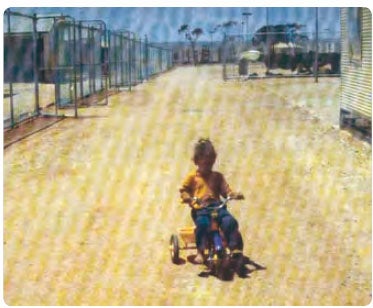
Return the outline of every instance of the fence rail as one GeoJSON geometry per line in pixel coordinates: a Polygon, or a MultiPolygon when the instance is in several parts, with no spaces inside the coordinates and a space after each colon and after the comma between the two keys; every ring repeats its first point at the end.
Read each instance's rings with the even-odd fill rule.
{"type": "Polygon", "coordinates": [[[35,15],[29,16],[8,10],[4,14],[4,84],[3,121],[5,129],[13,127],[26,119],[40,115],[51,115],[58,116],[64,113],[63,109],[73,107],[77,116],[78,107],[84,104],[84,99],[88,97],[100,97],[112,88],[125,88],[129,90],[134,86],[155,75],[167,71],[173,66],[171,50],[152,45],[146,38],[142,40],[136,34],[126,30],[116,31],[108,30],[105,23],[99,20],[76,20],[69,16],[53,16],[39,17],[35,15]]]}

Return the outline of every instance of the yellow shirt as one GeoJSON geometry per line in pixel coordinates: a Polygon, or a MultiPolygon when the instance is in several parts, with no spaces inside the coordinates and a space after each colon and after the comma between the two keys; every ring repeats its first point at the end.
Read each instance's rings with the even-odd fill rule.
{"type": "Polygon", "coordinates": [[[229,186],[225,180],[224,176],[220,173],[215,171],[211,171],[207,176],[202,176],[198,171],[190,172],[184,180],[180,189],[179,189],[182,202],[186,199],[195,197],[206,200],[211,201],[216,201],[220,200],[220,196],[226,198],[232,191],[229,186]]]}

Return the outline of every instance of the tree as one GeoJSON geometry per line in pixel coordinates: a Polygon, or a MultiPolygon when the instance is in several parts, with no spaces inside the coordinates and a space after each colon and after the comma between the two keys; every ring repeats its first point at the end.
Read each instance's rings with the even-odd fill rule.
{"type": "Polygon", "coordinates": [[[196,41],[200,35],[201,36],[203,34],[203,30],[200,28],[195,28],[192,32],[192,36],[196,37],[195,38],[196,41]]]}
{"type": "Polygon", "coordinates": [[[299,30],[305,26],[295,23],[290,24],[286,24],[272,25],[264,26],[258,29],[255,33],[252,40],[254,47],[261,43],[265,43],[269,45],[273,45],[281,42],[286,44],[309,40],[307,36],[300,33],[299,34],[299,30]]]}
{"type": "Polygon", "coordinates": [[[194,65],[196,65],[198,61],[196,57],[195,47],[196,43],[196,42],[201,35],[203,35],[203,30],[200,28],[196,28],[191,31],[190,30],[189,25],[185,24],[182,24],[178,30],[179,35],[180,34],[185,33],[185,39],[189,41],[191,44],[193,56],[193,61],[194,65]]]}
{"type": "Polygon", "coordinates": [[[231,21],[233,20],[229,21],[228,21],[222,24],[221,26],[224,30],[224,34],[226,34],[225,30],[226,31],[228,32],[231,27],[232,29],[232,27],[237,25],[238,23],[235,21],[231,21]]]}

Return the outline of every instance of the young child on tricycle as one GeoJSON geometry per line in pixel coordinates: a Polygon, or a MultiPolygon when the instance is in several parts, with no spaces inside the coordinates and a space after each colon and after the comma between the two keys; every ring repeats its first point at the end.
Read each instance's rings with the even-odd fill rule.
{"type": "MultiPolygon", "coordinates": [[[[197,254],[194,260],[195,263],[200,264],[204,263],[205,259],[204,252],[206,248],[208,232],[210,227],[210,221],[209,213],[204,207],[209,204],[216,202],[220,202],[220,197],[234,199],[244,199],[243,194],[235,192],[232,190],[221,173],[212,170],[217,154],[212,143],[209,139],[199,139],[194,148],[193,161],[197,168],[188,174],[184,180],[179,190],[182,202],[187,204],[192,208],[191,212],[192,218],[196,226],[195,233],[195,238],[197,249],[197,254]]],[[[219,226],[223,233],[228,247],[234,256],[242,256],[243,242],[238,223],[226,207],[219,209],[217,218],[219,226]]]]}

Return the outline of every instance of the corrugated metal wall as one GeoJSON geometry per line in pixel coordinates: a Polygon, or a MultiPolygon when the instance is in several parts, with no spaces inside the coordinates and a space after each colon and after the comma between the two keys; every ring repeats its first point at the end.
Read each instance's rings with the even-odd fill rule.
{"type": "Polygon", "coordinates": [[[361,8],[361,49],[362,55],[360,64],[350,60],[350,49],[348,39],[349,24],[348,21],[348,8],[341,8],[341,36],[342,40],[341,57],[341,109],[350,113],[354,116],[359,117],[367,118],[371,121],[372,111],[372,98],[371,94],[372,90],[372,31],[371,13],[368,8],[361,8]]]}

